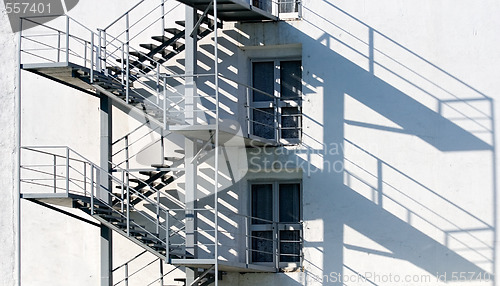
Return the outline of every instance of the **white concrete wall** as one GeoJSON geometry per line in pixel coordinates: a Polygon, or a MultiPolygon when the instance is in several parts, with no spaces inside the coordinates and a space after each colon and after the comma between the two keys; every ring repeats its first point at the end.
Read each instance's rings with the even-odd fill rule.
{"type": "MultiPolygon", "coordinates": [[[[240,276],[239,285],[339,285],[338,274],[351,278],[360,273],[378,285],[435,285],[445,277],[451,284],[460,278],[466,285],[495,285],[490,281],[458,277],[466,271],[477,275],[494,275],[499,270],[495,262],[497,209],[494,116],[496,110],[492,104],[498,98],[496,74],[499,58],[495,51],[499,44],[499,36],[490,29],[499,23],[492,13],[500,8],[497,3],[487,2],[477,5],[464,1],[450,3],[381,1],[370,3],[362,1],[304,1],[303,20],[295,22],[235,25],[239,31],[229,32],[239,45],[264,46],[302,44],[304,103],[304,139],[302,149],[305,154],[296,156],[308,162],[303,172],[305,253],[304,273],[271,275],[249,274],[240,276]]],[[[368,281],[360,282],[356,276],[356,281],[343,281],[348,285],[369,285],[368,281]]],[[[238,72],[243,79],[245,72],[238,72]]]]}
{"type": "Polygon", "coordinates": [[[14,285],[15,277],[14,268],[15,270],[15,237],[16,233],[15,228],[16,223],[15,218],[15,182],[14,175],[16,155],[15,150],[15,134],[16,130],[15,119],[15,90],[17,74],[12,72],[16,66],[15,62],[16,58],[16,37],[11,31],[7,16],[3,9],[0,15],[0,45],[2,52],[2,56],[0,60],[1,73],[0,82],[0,99],[1,103],[0,122],[0,181],[3,186],[2,194],[0,197],[0,234],[0,243],[2,246],[0,252],[0,284],[5,285],[14,285]]]}

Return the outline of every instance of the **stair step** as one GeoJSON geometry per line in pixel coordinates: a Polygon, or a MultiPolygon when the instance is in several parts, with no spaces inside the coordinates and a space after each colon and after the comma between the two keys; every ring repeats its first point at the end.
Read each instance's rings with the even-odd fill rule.
{"type": "Polygon", "coordinates": [[[164,43],[170,40],[172,38],[165,36],[153,36],[152,39],[159,42],[164,43]]]}
{"type": "Polygon", "coordinates": [[[99,215],[99,216],[110,221],[123,221],[127,219],[125,217],[121,217],[120,215],[120,217],[112,215],[102,214],[99,215]]]}
{"type": "MultiPolygon", "coordinates": [[[[123,223],[119,222],[118,223],[114,223],[114,225],[123,230],[125,230],[127,226],[126,222],[123,223]]],[[[134,223],[133,225],[131,222],[130,227],[131,228],[129,229],[134,230],[137,228],[145,228],[145,226],[143,225],[138,225],[134,223]]],[[[133,221],[132,218],[131,221],[133,221]]]]}
{"type": "Polygon", "coordinates": [[[139,171],[139,174],[147,176],[153,176],[159,172],[151,171],[139,171]]]}
{"type": "Polygon", "coordinates": [[[176,24],[181,26],[184,27],[185,27],[185,21],[183,20],[179,20],[181,21],[175,21],[176,24]]]}
{"type": "Polygon", "coordinates": [[[175,51],[179,51],[177,52],[184,50],[185,46],[185,44],[177,41],[171,44],[171,45],[175,51]]]}
{"type": "Polygon", "coordinates": [[[146,245],[147,243],[149,247],[150,246],[154,245],[159,244],[160,240],[156,239],[158,238],[148,237],[141,237],[139,240],[143,241],[146,245]]]}
{"type": "MultiPolygon", "coordinates": [[[[137,51],[131,51],[130,53],[129,51],[129,55],[139,58],[141,57],[145,57],[146,55],[147,54],[137,51]]],[[[119,60],[121,59],[116,59],[119,60]]]]}
{"type": "Polygon", "coordinates": [[[165,160],[172,162],[174,162],[179,161],[184,159],[184,157],[174,157],[168,156],[170,157],[165,157],[165,160]]]}
{"type": "Polygon", "coordinates": [[[97,214],[111,214],[115,211],[113,209],[107,208],[95,208],[94,206],[94,212],[97,214]]]}
{"type": "Polygon", "coordinates": [[[173,57],[179,53],[176,51],[166,50],[166,49],[161,52],[162,57],[167,60],[173,57]]]}
{"type": "Polygon", "coordinates": [[[158,48],[158,46],[154,44],[140,44],[140,47],[147,49],[152,51],[153,50],[158,48]]]}
{"type": "Polygon", "coordinates": [[[156,168],[170,168],[170,165],[166,164],[151,164],[151,167],[156,168]]]}
{"type": "Polygon", "coordinates": [[[158,236],[158,234],[156,233],[151,232],[151,233],[145,230],[141,229],[135,229],[131,230],[131,233],[142,234],[149,235],[158,236]]]}
{"type": "Polygon", "coordinates": [[[181,29],[173,28],[167,28],[166,27],[165,32],[169,33],[173,35],[177,35],[181,33],[185,33],[186,32],[179,30],[181,29]]]}

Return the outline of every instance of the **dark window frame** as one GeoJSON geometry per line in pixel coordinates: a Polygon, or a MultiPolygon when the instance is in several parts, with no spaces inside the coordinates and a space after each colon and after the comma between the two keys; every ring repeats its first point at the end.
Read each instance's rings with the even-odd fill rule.
{"type": "Polygon", "coordinates": [[[250,262],[258,264],[272,264],[279,268],[289,267],[292,262],[298,267],[302,265],[303,237],[302,223],[303,205],[303,193],[301,180],[270,180],[260,181],[249,181],[249,198],[250,217],[255,215],[253,207],[255,204],[253,194],[254,186],[261,185],[271,185],[272,213],[272,220],[276,223],[270,223],[266,220],[264,221],[250,220],[249,229],[250,236],[248,245],[251,247],[250,256],[250,262]],[[297,221],[288,221],[280,222],[280,206],[283,202],[280,196],[280,186],[293,184],[298,186],[298,210],[297,221]],[[287,244],[289,248],[293,244],[298,244],[298,253],[291,256],[285,255],[290,253],[284,252],[283,249],[287,244]],[[285,235],[291,235],[299,241],[282,239],[285,235]],[[274,254],[267,253],[271,249],[274,254]],[[266,253],[258,252],[263,250],[267,252],[266,253]],[[254,248],[261,247],[258,249],[254,248]]]}
{"type": "Polygon", "coordinates": [[[298,57],[291,57],[289,58],[257,59],[251,59],[250,84],[255,87],[255,68],[256,64],[261,63],[265,64],[270,63],[274,63],[273,72],[273,89],[265,91],[274,96],[274,99],[268,96],[261,94],[256,101],[256,97],[259,93],[256,91],[251,92],[248,99],[250,108],[248,116],[250,121],[249,128],[249,134],[258,137],[275,141],[287,145],[296,145],[301,143],[303,130],[302,123],[302,94],[303,86],[302,82],[303,76],[302,58],[298,57]],[[283,97],[283,87],[285,86],[282,81],[284,76],[282,74],[284,63],[289,63],[292,62],[299,62],[300,74],[299,84],[295,83],[300,89],[296,91],[297,96],[293,97],[283,97]],[[260,121],[255,117],[259,116],[264,120],[260,121]],[[285,110],[290,111],[297,110],[294,112],[285,112],[285,110]],[[267,96],[270,100],[264,100],[267,96]],[[273,124],[269,122],[272,118],[273,124]]]}

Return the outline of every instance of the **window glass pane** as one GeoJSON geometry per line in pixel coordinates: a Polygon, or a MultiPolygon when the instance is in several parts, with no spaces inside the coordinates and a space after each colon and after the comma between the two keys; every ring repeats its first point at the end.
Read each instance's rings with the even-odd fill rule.
{"type": "Polygon", "coordinates": [[[286,222],[291,223],[300,221],[300,184],[279,184],[279,222],[286,222]]]}
{"type": "Polygon", "coordinates": [[[300,262],[300,231],[296,230],[290,231],[280,231],[280,262],[300,262]]]}
{"type": "Polygon", "coordinates": [[[295,107],[286,107],[281,109],[281,122],[282,126],[281,133],[281,137],[287,139],[300,138],[301,117],[300,113],[299,108],[295,107]]]}
{"type": "Polygon", "coordinates": [[[272,8],[272,6],[271,6],[273,2],[270,0],[253,0],[252,3],[252,5],[266,11],[271,12],[272,8]]]}
{"type": "Polygon", "coordinates": [[[274,108],[262,108],[258,109],[253,109],[253,134],[260,137],[268,139],[274,139],[275,137],[274,127],[275,123],[274,108]]]}
{"type": "Polygon", "coordinates": [[[281,90],[281,99],[288,99],[297,98],[301,96],[302,86],[302,72],[301,61],[281,61],[280,66],[281,90]]]}
{"type": "Polygon", "coordinates": [[[280,6],[280,13],[288,13],[297,12],[298,10],[298,4],[297,0],[279,0],[280,6]]]}
{"type": "Polygon", "coordinates": [[[273,231],[252,231],[252,262],[273,262],[273,241],[272,239],[273,235],[273,231]]]}
{"type": "MultiPolygon", "coordinates": [[[[252,217],[263,219],[269,221],[273,221],[273,209],[272,205],[273,203],[273,199],[272,184],[256,184],[252,186],[251,194],[252,204],[252,217]]],[[[252,224],[268,224],[269,222],[264,221],[256,219],[252,219],[252,224]]]]}
{"type": "MultiPolygon", "coordinates": [[[[274,96],[274,85],[275,81],[274,70],[274,62],[273,61],[269,62],[253,62],[253,87],[257,89],[267,93],[274,96]]],[[[254,91],[253,94],[253,102],[264,101],[272,101],[273,98],[260,92],[254,91]]]]}

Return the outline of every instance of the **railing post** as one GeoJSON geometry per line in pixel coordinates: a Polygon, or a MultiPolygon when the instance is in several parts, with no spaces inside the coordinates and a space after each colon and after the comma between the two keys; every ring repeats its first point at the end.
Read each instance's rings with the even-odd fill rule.
{"type": "Polygon", "coordinates": [[[162,36],[165,36],[165,6],[164,8],[165,4],[165,0],[162,0],[161,8],[162,22],[162,36]]]}
{"type": "Polygon", "coordinates": [[[61,31],[58,31],[58,38],[57,53],[57,62],[60,62],[60,58],[61,44],[61,31]]]}
{"type": "Polygon", "coordinates": [[[169,212],[170,211],[166,210],[165,224],[166,232],[166,256],[166,262],[169,262],[170,260],[169,255],[170,257],[169,250],[170,239],[169,230],[169,212]]]}
{"type": "Polygon", "coordinates": [[[279,253],[278,249],[279,245],[278,246],[279,234],[278,226],[276,222],[273,222],[273,249],[275,264],[276,269],[279,269],[279,253]]]}
{"type": "Polygon", "coordinates": [[[94,32],[91,32],[91,55],[90,72],[90,83],[92,84],[94,80],[94,32]]]}
{"type": "Polygon", "coordinates": [[[253,134],[253,131],[251,125],[251,117],[252,119],[250,104],[250,99],[252,95],[250,89],[247,88],[246,102],[247,118],[247,135],[253,134]]]}
{"type": "Polygon", "coordinates": [[[248,266],[250,262],[249,253],[249,241],[250,237],[249,236],[249,232],[248,217],[245,217],[245,256],[246,254],[245,261],[248,266]]]}
{"type": "Polygon", "coordinates": [[[127,228],[127,236],[130,237],[130,191],[128,183],[127,185],[127,190],[126,195],[127,203],[126,210],[127,228]]]}
{"type": "Polygon", "coordinates": [[[125,83],[125,45],[123,42],[121,48],[122,53],[121,58],[121,84],[124,85],[125,83]]]}
{"type": "MultiPolygon", "coordinates": [[[[129,140],[128,136],[130,135],[126,135],[124,139],[125,141],[125,158],[126,156],[125,165],[126,166],[125,169],[128,170],[129,168],[129,140]]],[[[127,172],[127,186],[128,184],[128,180],[129,176],[127,172]]]]}
{"type": "MultiPolygon", "coordinates": [[[[160,193],[157,189],[156,191],[157,195],[156,196],[156,233],[158,233],[159,235],[160,229],[160,193]]],[[[154,188],[153,185],[152,188],[154,188]]]]}
{"type": "Polygon", "coordinates": [[[160,64],[157,63],[157,70],[156,81],[157,97],[157,104],[161,103],[160,102],[160,64]]]}
{"type": "Polygon", "coordinates": [[[275,140],[278,142],[280,142],[280,133],[279,118],[278,111],[279,113],[277,98],[275,94],[274,101],[274,117],[275,135],[275,140]]]}
{"type": "Polygon", "coordinates": [[[86,183],[87,185],[87,180],[86,173],[87,175],[86,168],[86,164],[87,163],[83,162],[83,181],[84,187],[83,185],[84,192],[84,196],[88,195],[87,194],[87,190],[86,183]]]}
{"type": "Polygon", "coordinates": [[[69,51],[70,51],[69,47],[69,43],[70,39],[69,34],[70,24],[70,20],[69,16],[66,16],[66,63],[69,63],[69,51]]]}
{"type": "Polygon", "coordinates": [[[107,50],[106,52],[107,46],[107,33],[105,30],[103,33],[103,44],[104,42],[103,48],[102,50],[104,54],[103,57],[103,63],[104,73],[107,77],[108,76],[107,61],[107,50]]]}
{"type": "Polygon", "coordinates": [[[101,61],[102,47],[102,30],[99,29],[99,40],[98,38],[99,44],[97,54],[97,63],[96,67],[97,71],[101,72],[102,71],[101,66],[102,65],[101,61]]]}
{"type": "Polygon", "coordinates": [[[163,263],[161,259],[158,259],[158,260],[160,263],[160,285],[164,285],[164,278],[163,263]]]}
{"type": "Polygon", "coordinates": [[[129,101],[129,97],[130,77],[130,53],[129,55],[130,49],[130,45],[129,41],[130,39],[130,35],[129,28],[130,30],[129,23],[129,15],[127,12],[126,17],[126,66],[126,102],[128,105],[129,101]]]}
{"type": "Polygon", "coordinates": [[[87,67],[87,53],[88,43],[89,42],[85,41],[84,56],[84,67],[87,67]]]}
{"type": "Polygon", "coordinates": [[[163,120],[164,130],[167,130],[167,77],[165,74],[163,85],[164,83],[163,94],[163,120]]]}
{"type": "Polygon", "coordinates": [[[129,277],[128,270],[128,263],[126,263],[124,267],[125,271],[125,285],[128,286],[128,281],[129,277]]]}
{"type": "Polygon", "coordinates": [[[125,176],[124,171],[122,168],[121,175],[121,210],[122,214],[124,210],[124,184],[125,176]]]}
{"type": "Polygon", "coordinates": [[[70,178],[69,169],[69,149],[67,146],[66,151],[66,194],[69,195],[69,176],[70,178]]]}
{"type": "Polygon", "coordinates": [[[56,155],[52,156],[54,157],[54,169],[53,167],[54,174],[53,178],[54,186],[54,193],[57,193],[57,157],[56,155]]]}
{"type": "Polygon", "coordinates": [[[91,194],[90,198],[91,210],[91,215],[95,214],[94,213],[94,197],[95,193],[94,178],[94,167],[95,166],[91,165],[91,194]]]}

